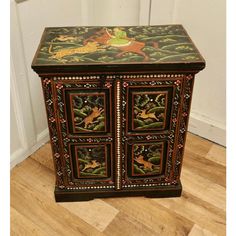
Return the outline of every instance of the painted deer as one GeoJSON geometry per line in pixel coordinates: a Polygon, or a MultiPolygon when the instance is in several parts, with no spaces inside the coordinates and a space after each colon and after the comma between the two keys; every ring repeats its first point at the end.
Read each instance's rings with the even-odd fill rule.
{"type": "Polygon", "coordinates": [[[92,160],[91,163],[87,164],[85,164],[85,166],[82,171],[83,172],[87,169],[92,168],[93,169],[97,167],[101,166],[101,164],[95,160],[92,160]]]}
{"type": "MultiPolygon", "coordinates": [[[[130,38],[128,39],[132,42],[128,45],[125,45],[117,47],[118,48],[122,51],[115,56],[117,57],[121,57],[124,53],[128,52],[132,52],[140,55],[144,57],[144,61],[148,61],[149,59],[149,57],[141,50],[144,48],[145,44],[144,42],[140,42],[130,38]]],[[[94,41],[99,43],[103,45],[109,45],[108,42],[112,37],[112,35],[106,30],[108,29],[103,28],[103,29],[99,31],[90,37],[85,40],[84,39],[84,44],[86,44],[89,42],[94,41]]]]}
{"type": "Polygon", "coordinates": [[[153,166],[156,166],[150,162],[144,160],[144,156],[140,155],[139,156],[134,159],[134,160],[140,164],[144,165],[145,170],[146,169],[150,169],[152,171],[153,170],[153,166]]]}
{"type": "Polygon", "coordinates": [[[100,114],[105,110],[101,108],[99,108],[95,106],[96,107],[92,108],[92,113],[86,117],[83,121],[85,124],[85,128],[87,128],[89,124],[93,123],[93,120],[98,117],[100,116],[100,114]]]}
{"type": "Polygon", "coordinates": [[[152,118],[158,121],[160,120],[156,117],[155,113],[146,113],[146,109],[145,109],[143,110],[142,111],[142,112],[138,114],[138,117],[145,119],[152,118]]]}

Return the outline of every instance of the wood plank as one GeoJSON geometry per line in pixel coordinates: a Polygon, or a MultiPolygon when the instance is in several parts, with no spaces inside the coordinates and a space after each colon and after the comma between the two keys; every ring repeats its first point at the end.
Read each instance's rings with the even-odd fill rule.
{"type": "Polygon", "coordinates": [[[187,169],[193,173],[198,175],[202,177],[220,185],[224,187],[226,187],[226,171],[225,167],[217,163],[207,159],[195,153],[195,150],[186,150],[184,156],[183,165],[183,169],[187,169]]]}
{"type": "Polygon", "coordinates": [[[10,222],[12,227],[11,228],[11,236],[23,236],[21,235],[28,236],[33,236],[31,235],[38,236],[43,236],[47,235],[47,232],[46,232],[41,228],[37,225],[32,222],[32,221],[21,214],[15,209],[11,207],[10,210],[11,217],[10,222]]]}
{"type": "Polygon", "coordinates": [[[48,168],[52,170],[54,170],[53,158],[52,155],[51,146],[49,142],[44,145],[44,146],[37,150],[38,151],[34,153],[29,157],[37,161],[48,168]]]}
{"type": "MultiPolygon", "coordinates": [[[[57,203],[57,205],[60,205],[67,210],[78,217],[97,229],[102,232],[110,222],[111,222],[118,212],[118,210],[103,201],[99,199],[95,199],[97,200],[85,202],[63,203],[57,203]]],[[[51,203],[56,204],[54,198],[53,192],[54,184],[52,175],[52,171],[51,171],[34,160],[30,158],[24,163],[24,167],[19,167],[18,170],[19,172],[19,168],[24,168],[25,170],[24,172],[17,180],[19,183],[27,185],[38,195],[45,195],[49,197],[51,203]],[[48,176],[51,176],[50,181],[48,176]]]]}
{"type": "Polygon", "coordinates": [[[62,206],[88,223],[94,227],[101,232],[105,230],[105,229],[116,216],[117,215],[119,211],[117,209],[103,201],[99,199],[96,199],[91,201],[85,202],[68,203],[68,202],[64,203],[60,203],[62,206]]]}
{"type": "Polygon", "coordinates": [[[181,176],[183,188],[183,190],[215,206],[225,211],[226,207],[226,189],[218,184],[207,179],[201,176],[196,174],[185,168],[184,167],[181,176]]]}
{"type": "Polygon", "coordinates": [[[193,223],[185,218],[178,215],[174,213],[168,209],[156,204],[149,199],[144,197],[136,197],[132,198],[124,198],[108,199],[104,200],[116,208],[130,216],[134,218],[146,226],[154,230],[156,234],[167,235],[187,235],[191,229],[193,225],[193,223]]]}
{"type": "Polygon", "coordinates": [[[194,225],[194,226],[188,236],[217,236],[217,234],[215,234],[207,230],[202,228],[197,225],[194,225]]]}
{"type": "Polygon", "coordinates": [[[155,236],[158,234],[157,233],[153,231],[154,230],[150,228],[138,221],[133,217],[129,216],[123,212],[119,212],[117,216],[115,218],[109,225],[104,232],[106,236],[122,236],[120,235],[127,236],[143,236],[141,235],[155,236]]]}
{"type": "Polygon", "coordinates": [[[205,157],[205,158],[215,162],[221,165],[226,166],[226,149],[224,147],[214,144],[213,144],[211,148],[205,157]]]}
{"type": "Polygon", "coordinates": [[[194,151],[194,153],[200,156],[204,157],[209,151],[213,144],[209,141],[198,136],[190,133],[188,131],[187,136],[185,150],[190,150],[194,151]]]}
{"type": "Polygon", "coordinates": [[[13,198],[11,202],[11,206],[15,208],[19,212],[35,224],[44,229],[50,235],[102,235],[101,233],[85,222],[80,218],[70,212],[59,204],[57,204],[49,198],[44,194],[40,194],[33,189],[29,188],[27,184],[23,184],[19,183],[15,180],[11,180],[11,195],[13,198]]]}
{"type": "Polygon", "coordinates": [[[206,229],[214,233],[221,235],[225,235],[226,225],[226,219],[225,212],[209,203],[198,198],[184,191],[180,198],[162,199],[151,199],[159,205],[162,205],[168,209],[172,212],[174,212],[180,216],[190,220],[195,223],[201,227],[206,229]]]}

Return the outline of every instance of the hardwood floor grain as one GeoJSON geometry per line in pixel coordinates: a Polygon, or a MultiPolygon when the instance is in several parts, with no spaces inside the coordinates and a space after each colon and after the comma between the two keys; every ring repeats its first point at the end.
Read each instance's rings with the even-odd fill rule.
{"type": "Polygon", "coordinates": [[[57,235],[86,235],[91,236],[110,235],[114,236],[171,235],[207,236],[214,235],[222,236],[226,235],[225,206],[225,192],[226,188],[225,177],[226,172],[225,168],[226,164],[225,148],[217,145],[192,134],[188,134],[187,139],[181,178],[183,186],[183,195],[179,198],[169,198],[163,199],[139,197],[98,199],[86,202],[62,203],[56,203],[54,199],[54,185],[55,179],[51,154],[51,148],[49,143],[46,144],[31,156],[11,170],[11,235],[37,236],[40,235],[52,236],[57,235]]]}

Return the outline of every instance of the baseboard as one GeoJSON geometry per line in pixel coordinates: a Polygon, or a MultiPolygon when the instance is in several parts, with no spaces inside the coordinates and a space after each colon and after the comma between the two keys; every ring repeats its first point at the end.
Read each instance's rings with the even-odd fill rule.
{"type": "Polygon", "coordinates": [[[49,141],[49,134],[48,129],[43,130],[41,133],[37,135],[37,140],[35,144],[31,147],[29,147],[21,148],[14,152],[11,156],[10,167],[11,169],[18,164],[24,160],[36,151],[43,145],[49,141]]]}
{"type": "Polygon", "coordinates": [[[200,115],[196,113],[192,112],[190,116],[188,131],[195,134],[212,141],[223,146],[226,146],[226,129],[224,125],[207,117],[200,115]]]}

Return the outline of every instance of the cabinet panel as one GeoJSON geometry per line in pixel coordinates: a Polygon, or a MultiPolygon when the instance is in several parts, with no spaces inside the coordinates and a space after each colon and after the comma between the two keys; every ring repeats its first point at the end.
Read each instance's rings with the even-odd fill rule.
{"type": "Polygon", "coordinates": [[[73,131],[74,133],[81,132],[106,132],[107,128],[106,123],[107,116],[106,118],[106,98],[104,93],[79,93],[77,94],[71,94],[70,97],[70,101],[72,117],[73,131]]]}
{"type": "Polygon", "coordinates": [[[162,142],[157,142],[153,143],[137,143],[130,145],[128,145],[127,160],[128,177],[140,177],[159,176],[157,175],[163,174],[163,170],[165,165],[165,160],[163,159],[165,151],[164,148],[164,143],[162,142]]]}
{"type": "Polygon", "coordinates": [[[173,94],[173,87],[154,86],[141,86],[143,87],[135,86],[131,86],[128,90],[127,98],[128,100],[128,105],[127,109],[132,112],[127,112],[128,120],[128,128],[127,132],[134,133],[139,133],[161,131],[169,129],[170,122],[168,118],[171,112],[171,105],[173,94]]]}
{"type": "Polygon", "coordinates": [[[76,177],[79,178],[103,178],[110,177],[111,169],[111,154],[110,145],[100,144],[98,145],[84,144],[82,145],[78,145],[74,147],[75,161],[74,169],[76,170],[76,177]]]}
{"type": "Polygon", "coordinates": [[[76,135],[88,135],[92,133],[95,135],[104,135],[111,132],[112,112],[111,105],[112,107],[111,94],[111,89],[102,87],[98,90],[93,89],[84,87],[75,87],[75,85],[71,85],[71,88],[65,88],[64,93],[66,104],[66,113],[68,130],[69,134],[76,135]]]}
{"type": "Polygon", "coordinates": [[[66,187],[70,188],[87,189],[114,188],[115,177],[114,176],[114,134],[111,124],[113,120],[113,108],[112,110],[113,101],[111,96],[113,88],[112,81],[102,85],[99,81],[90,81],[89,82],[75,80],[65,81],[55,81],[53,82],[57,100],[56,107],[61,138],[62,165],[64,166],[65,176],[64,182],[66,187]]]}
{"type": "Polygon", "coordinates": [[[176,78],[159,79],[153,78],[138,78],[131,80],[124,80],[122,91],[122,111],[123,109],[122,138],[123,149],[122,158],[122,169],[123,167],[122,178],[123,188],[147,187],[148,188],[160,185],[168,185],[176,182],[174,171],[175,166],[174,161],[176,156],[175,151],[176,148],[175,143],[176,136],[178,132],[178,119],[180,114],[181,104],[181,96],[184,77],[179,76],[176,78]]]}

